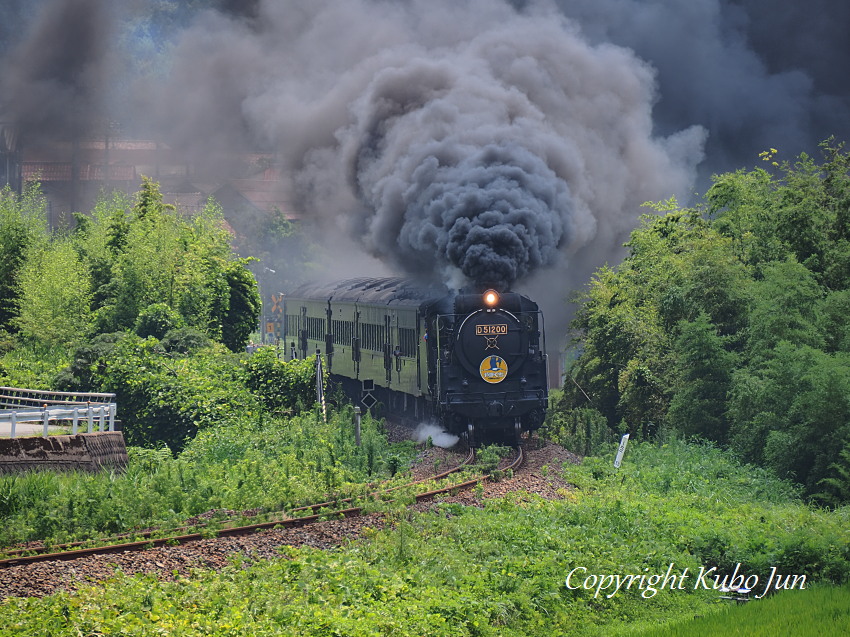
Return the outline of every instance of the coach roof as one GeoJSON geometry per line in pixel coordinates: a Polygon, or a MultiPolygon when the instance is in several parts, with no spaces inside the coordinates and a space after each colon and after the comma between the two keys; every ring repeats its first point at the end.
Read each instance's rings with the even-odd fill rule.
{"type": "Polygon", "coordinates": [[[385,278],[357,278],[331,283],[311,283],[300,286],[287,295],[289,300],[305,299],[336,302],[363,303],[382,305],[410,305],[415,306],[440,301],[448,295],[448,291],[421,285],[414,281],[397,277],[385,278]]]}

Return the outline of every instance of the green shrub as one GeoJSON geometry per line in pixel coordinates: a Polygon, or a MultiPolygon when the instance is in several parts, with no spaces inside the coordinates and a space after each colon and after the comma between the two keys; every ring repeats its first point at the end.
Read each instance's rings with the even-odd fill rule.
{"type": "Polygon", "coordinates": [[[599,453],[609,444],[615,441],[615,433],[609,428],[606,417],[594,408],[581,408],[567,409],[564,404],[562,391],[554,389],[551,394],[550,407],[541,434],[573,452],[585,456],[599,453]]]}
{"type": "Polygon", "coordinates": [[[311,357],[301,360],[284,361],[278,358],[279,352],[275,347],[264,347],[257,350],[244,364],[246,386],[252,391],[270,413],[297,413],[316,402],[316,358],[311,357]]]}
{"type": "Polygon", "coordinates": [[[155,303],[148,306],[141,311],[136,319],[134,329],[135,333],[142,338],[146,338],[152,336],[157,339],[161,339],[170,331],[182,326],[182,318],[179,313],[164,303],[155,303]]]}
{"type": "Polygon", "coordinates": [[[180,327],[169,330],[161,340],[161,345],[166,352],[188,354],[193,353],[210,345],[212,341],[208,336],[199,330],[189,327],[180,327]]]}
{"type": "Polygon", "coordinates": [[[152,339],[127,338],[118,345],[106,361],[99,376],[101,389],[116,393],[120,417],[125,424],[124,431],[129,444],[144,446],[156,446],[164,444],[176,452],[201,429],[255,418],[259,411],[259,405],[237,376],[238,362],[234,357],[214,348],[194,356],[174,358],[159,351],[157,342],[152,339]]]}

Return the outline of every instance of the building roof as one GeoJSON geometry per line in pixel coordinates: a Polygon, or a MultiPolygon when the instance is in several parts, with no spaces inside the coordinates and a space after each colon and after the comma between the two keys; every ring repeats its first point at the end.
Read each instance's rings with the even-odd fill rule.
{"type": "MultiPolygon", "coordinates": [[[[71,181],[73,164],[69,162],[25,161],[22,165],[22,175],[24,180],[53,181],[71,181]]],[[[77,176],[80,181],[105,181],[107,176],[104,165],[86,163],[78,166],[77,176]]],[[[110,165],[108,175],[109,181],[135,181],[137,177],[134,166],[118,165],[110,165]]]]}

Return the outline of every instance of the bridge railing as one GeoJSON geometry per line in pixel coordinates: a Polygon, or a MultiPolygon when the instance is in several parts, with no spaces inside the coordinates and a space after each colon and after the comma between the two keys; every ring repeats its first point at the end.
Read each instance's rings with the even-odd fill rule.
{"type": "Polygon", "coordinates": [[[16,427],[18,423],[29,422],[39,422],[43,424],[43,437],[48,435],[49,423],[58,421],[71,422],[72,434],[77,435],[81,421],[89,433],[96,431],[114,431],[116,409],[115,394],[107,393],[47,391],[7,387],[0,387],[0,422],[10,422],[10,437],[16,437],[16,427]]]}

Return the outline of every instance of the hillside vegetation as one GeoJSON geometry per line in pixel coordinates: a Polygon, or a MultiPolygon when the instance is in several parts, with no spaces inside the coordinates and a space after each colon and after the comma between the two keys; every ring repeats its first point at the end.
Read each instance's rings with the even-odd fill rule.
{"type": "Polygon", "coordinates": [[[630,432],[632,436],[651,441],[675,434],[702,438],[733,449],[744,459],[804,485],[805,493],[832,504],[850,499],[850,310],[850,158],[842,147],[824,143],[822,164],[804,155],[792,163],[774,161],[775,150],[763,154],[764,168],[718,175],[701,205],[683,210],[672,201],[656,205],[656,213],[646,215],[627,243],[628,255],[620,266],[600,268],[579,298],[580,308],[572,327],[578,355],[550,426],[575,437],[607,439],[611,432],[630,432]]]}

